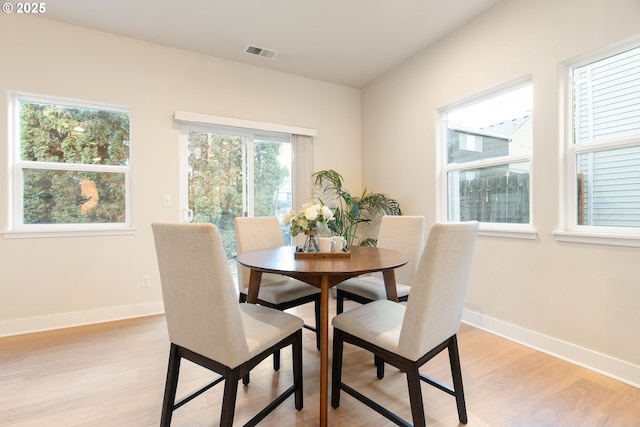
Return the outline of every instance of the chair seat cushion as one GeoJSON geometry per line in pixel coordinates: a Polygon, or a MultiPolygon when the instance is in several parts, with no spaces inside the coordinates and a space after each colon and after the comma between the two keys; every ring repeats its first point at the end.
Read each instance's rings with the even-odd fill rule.
{"type": "Polygon", "coordinates": [[[406,307],[402,304],[383,299],[374,301],[368,304],[356,307],[336,316],[332,320],[332,325],[336,328],[355,336],[394,353],[398,353],[398,344],[406,307]]]}
{"type": "MultiPolygon", "coordinates": [[[[320,289],[295,279],[284,276],[273,276],[278,279],[270,278],[266,281],[263,273],[263,279],[260,286],[258,298],[272,304],[280,304],[311,295],[320,293],[320,289]]],[[[248,294],[248,287],[242,290],[242,294],[248,294]]]]}
{"type": "MultiPolygon", "coordinates": [[[[384,281],[376,277],[371,277],[358,277],[344,281],[336,286],[340,290],[355,294],[374,301],[376,300],[387,299],[386,291],[384,281]]],[[[410,286],[404,284],[396,283],[397,296],[400,298],[408,296],[410,291],[410,286]]]]}
{"type": "Polygon", "coordinates": [[[302,319],[293,315],[273,309],[254,304],[239,304],[241,310],[242,320],[249,352],[250,359],[271,346],[302,328],[304,323],[302,319]]]}

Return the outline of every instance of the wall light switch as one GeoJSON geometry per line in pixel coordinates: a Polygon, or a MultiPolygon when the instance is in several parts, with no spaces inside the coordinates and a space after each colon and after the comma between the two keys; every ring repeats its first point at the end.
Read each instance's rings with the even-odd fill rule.
{"type": "Polygon", "coordinates": [[[172,197],[169,195],[164,195],[163,201],[163,205],[164,207],[168,207],[172,206],[172,197]]]}

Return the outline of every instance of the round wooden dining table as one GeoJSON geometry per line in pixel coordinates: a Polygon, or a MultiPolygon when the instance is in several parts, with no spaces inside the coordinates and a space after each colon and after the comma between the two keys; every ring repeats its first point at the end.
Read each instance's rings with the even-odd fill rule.
{"type": "Polygon", "coordinates": [[[394,269],[402,266],[409,261],[405,254],[388,249],[371,247],[352,247],[348,253],[322,253],[306,254],[296,253],[293,245],[238,254],[237,260],[240,264],[251,269],[247,303],[257,303],[262,273],[274,273],[291,277],[321,289],[320,320],[318,327],[320,336],[320,426],[327,427],[328,403],[328,359],[329,355],[328,340],[329,295],[330,288],[347,279],[374,272],[382,272],[388,299],[397,302],[397,294],[394,269]]]}

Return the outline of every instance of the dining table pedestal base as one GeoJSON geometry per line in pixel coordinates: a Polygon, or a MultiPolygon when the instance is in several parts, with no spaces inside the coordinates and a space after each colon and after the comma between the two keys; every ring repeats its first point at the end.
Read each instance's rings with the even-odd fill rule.
{"type": "Polygon", "coordinates": [[[262,272],[280,274],[297,279],[321,290],[320,305],[320,322],[317,326],[317,332],[320,336],[320,427],[326,427],[328,423],[328,389],[329,367],[329,309],[330,289],[345,280],[372,272],[382,272],[388,299],[398,302],[394,269],[407,263],[408,259],[405,254],[386,249],[370,247],[352,247],[350,257],[296,258],[294,255],[295,247],[281,247],[276,248],[238,254],[237,260],[240,264],[251,269],[247,299],[247,303],[257,303],[262,272]]]}

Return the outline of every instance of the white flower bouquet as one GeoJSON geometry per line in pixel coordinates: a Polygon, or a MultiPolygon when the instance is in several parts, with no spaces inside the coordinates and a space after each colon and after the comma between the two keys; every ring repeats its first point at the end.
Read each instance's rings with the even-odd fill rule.
{"type": "Polygon", "coordinates": [[[301,211],[290,211],[285,214],[283,219],[284,225],[290,225],[290,235],[295,236],[302,232],[315,231],[318,225],[326,226],[328,222],[334,220],[334,215],[331,209],[317,201],[313,200],[303,204],[301,211]]]}

